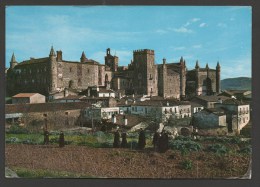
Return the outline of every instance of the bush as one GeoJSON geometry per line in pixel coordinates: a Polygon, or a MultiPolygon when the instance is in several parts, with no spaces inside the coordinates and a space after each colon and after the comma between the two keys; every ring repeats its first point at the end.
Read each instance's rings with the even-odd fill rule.
{"type": "Polygon", "coordinates": [[[190,140],[188,141],[176,140],[172,140],[169,142],[169,146],[171,149],[178,150],[185,154],[186,153],[190,151],[198,151],[202,149],[202,148],[201,144],[198,143],[190,140]]]}
{"type": "Polygon", "coordinates": [[[11,137],[5,140],[7,141],[4,142],[9,143],[20,143],[20,140],[18,138],[14,137],[11,137]]]}
{"type": "Polygon", "coordinates": [[[182,162],[181,163],[183,169],[187,170],[191,170],[193,166],[192,161],[187,159],[188,160],[185,160],[182,162]]]}
{"type": "Polygon", "coordinates": [[[28,134],[29,132],[27,129],[18,125],[12,125],[7,133],[14,134],[28,134]]]}
{"type": "Polygon", "coordinates": [[[178,136],[174,139],[177,140],[188,141],[192,141],[193,140],[192,137],[186,136],[186,137],[181,135],[179,136],[178,136]]]}
{"type": "Polygon", "coordinates": [[[247,145],[249,146],[244,147],[237,151],[240,153],[247,154],[251,154],[252,153],[252,149],[251,145],[247,145]]]}
{"type": "Polygon", "coordinates": [[[213,152],[219,154],[225,154],[229,152],[229,149],[224,146],[225,145],[219,144],[215,144],[208,146],[207,150],[211,152],[213,152]]]}

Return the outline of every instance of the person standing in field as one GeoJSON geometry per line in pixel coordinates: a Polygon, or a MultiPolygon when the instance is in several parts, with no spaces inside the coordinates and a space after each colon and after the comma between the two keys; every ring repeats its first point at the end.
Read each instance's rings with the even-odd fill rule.
{"type": "Polygon", "coordinates": [[[64,132],[63,134],[62,130],[59,136],[59,147],[64,147],[65,145],[64,136],[64,132]]]}
{"type": "Polygon", "coordinates": [[[126,132],[123,132],[122,135],[122,139],[121,146],[122,148],[126,148],[127,146],[127,136],[126,132]]]}
{"type": "Polygon", "coordinates": [[[48,145],[49,143],[49,133],[45,128],[44,133],[44,145],[48,145]]]}
{"type": "Polygon", "coordinates": [[[113,147],[116,148],[120,147],[120,135],[118,129],[114,134],[114,138],[113,147]]]}
{"type": "Polygon", "coordinates": [[[153,137],[153,141],[152,142],[154,146],[154,150],[156,150],[158,146],[158,141],[160,137],[160,134],[157,132],[155,132],[153,137]]]}
{"type": "Polygon", "coordinates": [[[141,130],[139,134],[138,144],[138,148],[140,149],[144,149],[146,144],[146,139],[144,130],[142,128],[139,130],[141,130]]]}

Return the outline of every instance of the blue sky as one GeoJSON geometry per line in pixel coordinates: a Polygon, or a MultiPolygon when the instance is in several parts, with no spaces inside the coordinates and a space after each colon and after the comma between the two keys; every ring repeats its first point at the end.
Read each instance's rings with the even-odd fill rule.
{"type": "Polygon", "coordinates": [[[79,61],[82,51],[84,51],[87,57],[98,61],[103,64],[106,48],[111,47],[111,54],[116,54],[119,58],[119,65],[126,65],[130,63],[133,55],[133,50],[146,48],[155,50],[155,60],[157,64],[161,64],[164,57],[169,62],[177,62],[182,55],[186,61],[188,70],[193,69],[197,60],[199,61],[199,65],[204,68],[207,62],[210,68],[215,68],[218,60],[222,68],[221,79],[242,76],[251,77],[251,43],[252,21],[251,19],[252,9],[248,6],[141,6],[9,6],[6,10],[6,67],[9,67],[9,62],[14,51],[18,63],[31,57],[39,58],[48,56],[52,44],[55,50],[63,50],[63,59],[68,60],[79,61]]]}

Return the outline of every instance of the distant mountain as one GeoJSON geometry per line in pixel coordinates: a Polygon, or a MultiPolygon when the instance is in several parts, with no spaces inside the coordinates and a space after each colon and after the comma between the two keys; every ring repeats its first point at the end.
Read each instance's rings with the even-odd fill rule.
{"type": "Polygon", "coordinates": [[[221,89],[224,90],[250,90],[252,89],[251,78],[247,77],[238,77],[236,78],[229,78],[221,80],[221,89]]]}

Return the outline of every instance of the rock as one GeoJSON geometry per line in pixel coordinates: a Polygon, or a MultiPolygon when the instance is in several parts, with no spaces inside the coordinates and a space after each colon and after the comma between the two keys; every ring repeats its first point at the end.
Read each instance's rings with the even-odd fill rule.
{"type": "Polygon", "coordinates": [[[8,178],[19,178],[17,174],[9,168],[7,167],[5,167],[5,177],[8,178]]]}

